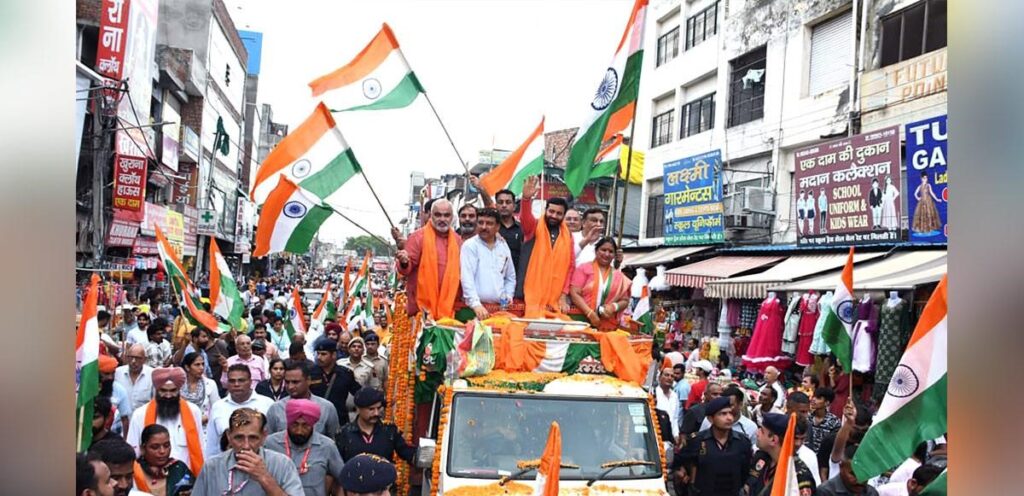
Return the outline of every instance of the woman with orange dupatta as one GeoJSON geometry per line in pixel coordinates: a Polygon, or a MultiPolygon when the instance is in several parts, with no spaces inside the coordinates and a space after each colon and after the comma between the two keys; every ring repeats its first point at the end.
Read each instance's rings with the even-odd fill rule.
{"type": "Polygon", "coordinates": [[[570,285],[570,296],[575,306],[583,312],[592,326],[601,331],[612,331],[618,328],[623,311],[629,306],[631,282],[623,273],[612,266],[617,249],[617,244],[610,236],[597,240],[595,247],[595,258],[594,262],[576,267],[570,285]]]}
{"type": "Polygon", "coordinates": [[[159,424],[153,424],[148,426],[142,431],[140,448],[141,454],[134,466],[134,477],[135,487],[140,490],[156,496],[173,496],[190,492],[195,482],[195,476],[185,463],[170,456],[171,444],[169,433],[165,427],[159,424]]]}

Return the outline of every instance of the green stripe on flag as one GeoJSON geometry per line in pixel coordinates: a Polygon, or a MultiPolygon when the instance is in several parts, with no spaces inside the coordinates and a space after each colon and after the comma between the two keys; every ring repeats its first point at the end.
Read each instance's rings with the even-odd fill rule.
{"type": "Polygon", "coordinates": [[[861,481],[882,473],[898,465],[907,459],[921,442],[937,438],[946,433],[947,427],[946,417],[947,407],[947,376],[943,376],[930,387],[908,402],[887,418],[873,425],[865,435],[853,460],[853,468],[861,481]]]}
{"type": "Polygon", "coordinates": [[[920,496],[947,496],[947,471],[943,471],[940,475],[924,488],[920,494],[920,496]]]}
{"type": "Polygon", "coordinates": [[[845,372],[850,373],[852,370],[852,340],[844,324],[835,312],[831,307],[826,307],[826,320],[822,332],[822,338],[828,345],[845,372]]]}
{"type": "Polygon", "coordinates": [[[543,170],[543,163],[544,165],[543,155],[539,155],[532,160],[519,171],[511,180],[508,186],[508,189],[514,192],[517,196],[522,194],[522,190],[526,179],[530,176],[540,174],[543,170]]]}
{"type": "Polygon", "coordinates": [[[301,182],[299,186],[320,198],[325,198],[336,191],[346,182],[357,173],[361,171],[361,167],[356,158],[353,151],[349,148],[334,158],[321,170],[301,182]]]}
{"type": "Polygon", "coordinates": [[[592,357],[597,360],[600,360],[600,346],[597,344],[585,344],[573,343],[569,345],[562,368],[562,372],[569,374],[576,373],[581,361],[588,357],[592,357]]]}
{"type": "Polygon", "coordinates": [[[418,79],[413,72],[409,72],[401,81],[398,85],[382,98],[374,103],[363,105],[341,110],[342,112],[346,111],[367,110],[382,110],[400,108],[410,105],[417,97],[421,93],[425,93],[418,79]]]}
{"type": "Polygon", "coordinates": [[[332,213],[331,209],[318,205],[309,208],[309,210],[305,216],[298,224],[287,241],[284,251],[299,254],[304,253],[308,250],[313,238],[320,227],[332,213]]]}
{"type": "Polygon", "coordinates": [[[75,451],[79,452],[86,451],[92,443],[92,422],[94,414],[94,401],[99,391],[99,377],[98,360],[94,359],[81,367],[79,378],[79,386],[76,409],[76,426],[81,426],[81,439],[75,451]]]}

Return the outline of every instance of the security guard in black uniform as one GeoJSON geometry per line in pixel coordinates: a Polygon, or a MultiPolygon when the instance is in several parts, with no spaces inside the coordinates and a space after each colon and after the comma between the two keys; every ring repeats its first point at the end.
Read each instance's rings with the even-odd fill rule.
{"type": "MultiPolygon", "coordinates": [[[[779,456],[788,426],[789,416],[775,413],[765,413],[757,435],[757,442],[759,450],[755,453],[747,482],[749,496],[766,496],[771,494],[779,456]]],[[[800,496],[811,496],[815,493],[816,485],[810,471],[797,455],[792,457],[796,471],[800,496]]]]}
{"type": "Polygon", "coordinates": [[[356,421],[343,426],[337,437],[338,448],[343,460],[346,462],[362,453],[374,454],[393,462],[393,454],[397,453],[400,458],[412,464],[417,449],[407,443],[395,425],[383,423],[381,419],[384,411],[385,394],[378,389],[365,387],[356,392],[354,401],[357,409],[356,421]]]}
{"type": "Polygon", "coordinates": [[[730,396],[721,396],[707,403],[704,411],[712,426],[709,429],[690,434],[685,447],[673,462],[673,470],[683,468],[687,474],[683,476],[691,481],[688,494],[692,496],[734,496],[740,493],[750,468],[752,446],[748,437],[732,430],[732,426],[735,421],[731,403],[734,399],[730,396]]]}

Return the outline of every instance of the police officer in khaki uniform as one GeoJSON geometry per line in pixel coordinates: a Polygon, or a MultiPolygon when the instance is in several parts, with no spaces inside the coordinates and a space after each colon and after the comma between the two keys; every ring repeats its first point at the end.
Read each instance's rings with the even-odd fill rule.
{"type": "Polygon", "coordinates": [[[711,424],[711,428],[690,435],[685,446],[673,464],[673,469],[681,470],[680,477],[691,482],[688,494],[692,496],[734,496],[739,493],[749,472],[752,448],[749,438],[732,430],[735,419],[731,404],[731,397],[721,396],[707,403],[705,409],[706,416],[711,424]]]}

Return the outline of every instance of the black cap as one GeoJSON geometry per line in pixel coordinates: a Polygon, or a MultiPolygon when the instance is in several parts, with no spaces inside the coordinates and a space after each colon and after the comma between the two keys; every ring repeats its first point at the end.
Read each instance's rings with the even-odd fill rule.
{"type": "Polygon", "coordinates": [[[385,400],[385,395],[381,390],[370,387],[363,387],[356,392],[354,396],[354,402],[357,407],[364,408],[371,406],[377,403],[383,403],[385,400]]]}
{"type": "Polygon", "coordinates": [[[323,351],[336,352],[337,348],[337,341],[327,338],[321,338],[323,339],[318,339],[314,347],[314,351],[323,351]]]}
{"type": "Polygon", "coordinates": [[[730,407],[731,405],[730,396],[720,396],[708,402],[705,407],[705,415],[710,417],[722,410],[730,407]]]}
{"type": "Polygon", "coordinates": [[[767,430],[781,437],[785,436],[787,430],[789,419],[787,415],[775,413],[765,413],[763,417],[762,424],[767,430]]]}
{"type": "Polygon", "coordinates": [[[264,340],[262,339],[257,339],[252,342],[251,346],[253,350],[266,350],[266,344],[264,340]]]}
{"type": "Polygon", "coordinates": [[[369,342],[371,341],[379,343],[380,339],[378,335],[372,331],[368,331],[363,334],[363,338],[364,342],[369,342]]]}
{"type": "Polygon", "coordinates": [[[339,483],[344,490],[359,493],[373,493],[382,491],[390,486],[396,481],[397,475],[394,465],[386,459],[376,455],[364,453],[357,455],[346,462],[340,472],[339,483]]]}

